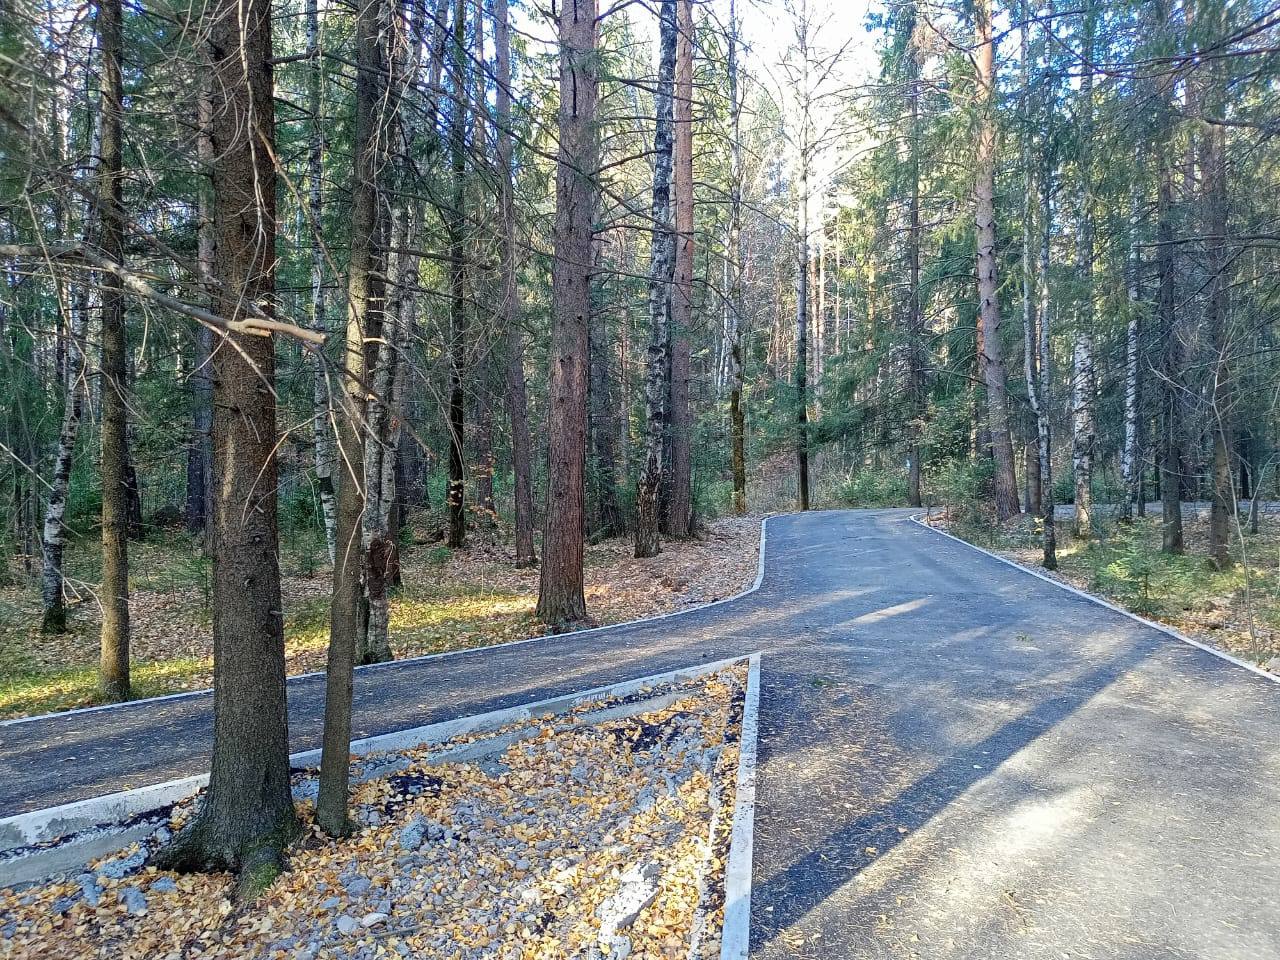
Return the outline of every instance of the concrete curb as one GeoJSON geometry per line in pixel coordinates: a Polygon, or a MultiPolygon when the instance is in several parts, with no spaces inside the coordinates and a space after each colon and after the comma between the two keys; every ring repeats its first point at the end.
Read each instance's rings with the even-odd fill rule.
{"type": "MultiPolygon", "coordinates": [[[[122,848],[155,830],[154,819],[171,805],[189,797],[208,783],[208,774],[201,774],[0,819],[0,886],[23,883],[76,869],[90,860],[122,848]]],[[[693,679],[742,662],[743,657],[734,657],[580,691],[572,694],[353,741],[350,750],[356,757],[444,742],[458,736],[489,731],[529,719],[566,713],[584,702],[611,697],[625,697],[659,685],[693,679]]],[[[294,767],[313,766],[320,761],[319,749],[292,754],[289,760],[294,767]]],[[[752,687],[749,681],[743,724],[746,733],[746,712],[752,687]]],[[[449,749],[441,760],[457,759],[449,749]]],[[[640,709],[648,708],[648,701],[640,701],[640,709]]],[[[758,654],[749,662],[758,663],[758,654]]]]}
{"type": "Polygon", "coordinates": [[[1264,670],[1257,666],[1214,647],[1192,638],[1171,627],[1143,617],[1095,595],[1088,593],[1060,580],[957,537],[926,522],[922,516],[912,516],[911,521],[934,533],[961,544],[1013,568],[1113,611],[1175,639],[1243,668],[1271,682],[1280,684],[1280,677],[1264,670]]]}
{"type": "MultiPolygon", "coordinates": [[[[356,672],[373,671],[414,663],[493,650],[553,639],[576,637],[608,630],[654,622],[698,612],[738,600],[757,591],[762,583],[765,571],[765,555],[768,521],[777,515],[761,518],[756,579],[750,587],[734,595],[707,603],[650,617],[556,634],[545,634],[502,643],[445,652],[355,667],[356,672]]],[[[0,728],[54,718],[131,707],[212,694],[212,687],[160,696],[53,712],[27,717],[20,717],[0,721],[0,728]]],[[[314,671],[287,677],[285,682],[323,677],[324,671],[314,671]]]]}
{"type": "Polygon", "coordinates": [[[747,960],[750,944],[749,934],[752,873],[753,840],[761,654],[751,655],[740,733],[740,754],[730,846],[725,868],[725,901],[721,940],[720,960],[747,960]]]}

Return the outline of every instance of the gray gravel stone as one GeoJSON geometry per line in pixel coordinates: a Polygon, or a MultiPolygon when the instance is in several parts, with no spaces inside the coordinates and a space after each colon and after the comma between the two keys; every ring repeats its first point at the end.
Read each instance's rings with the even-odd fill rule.
{"type": "Polygon", "coordinates": [[[347,893],[353,897],[359,897],[368,892],[371,886],[371,881],[365,877],[357,875],[349,877],[344,877],[341,881],[347,893]]]}
{"type": "Polygon", "coordinates": [[[146,860],[146,853],[140,849],[125,856],[112,859],[103,863],[97,870],[99,875],[110,879],[121,879],[143,865],[146,860]]]}
{"type": "Polygon", "coordinates": [[[151,891],[159,893],[174,892],[177,888],[175,881],[171,878],[167,877],[161,877],[154,881],[150,886],[151,891]]]}
{"type": "Polygon", "coordinates": [[[344,914],[338,918],[336,925],[339,931],[345,935],[349,935],[359,929],[360,924],[354,917],[344,914]]]}
{"type": "Polygon", "coordinates": [[[147,899],[137,887],[129,886],[120,889],[120,897],[130,915],[145,915],[147,911],[147,899]]]}
{"type": "Polygon", "coordinates": [[[83,873],[76,878],[82,895],[89,906],[96,907],[100,901],[102,889],[94,875],[89,873],[83,873]]]}

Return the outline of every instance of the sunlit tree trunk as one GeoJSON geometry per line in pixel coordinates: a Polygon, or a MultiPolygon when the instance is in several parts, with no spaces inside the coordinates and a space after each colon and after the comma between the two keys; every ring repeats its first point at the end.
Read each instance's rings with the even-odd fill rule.
{"type": "Polygon", "coordinates": [[[655,93],[656,116],[651,221],[652,234],[648,288],[649,326],[645,392],[645,452],[637,488],[635,557],[654,557],[659,551],[659,492],[662,483],[668,335],[675,246],[671,216],[671,183],[673,159],[673,95],[677,38],[676,0],[662,0],[660,7],[660,47],[658,84],[655,93]]]}
{"type": "Polygon", "coordinates": [[[995,69],[990,0],[977,0],[975,5],[977,89],[979,115],[975,162],[975,182],[979,316],[981,328],[981,369],[987,396],[987,427],[990,434],[996,469],[995,484],[996,519],[1003,521],[1020,512],[1008,415],[1006,375],[1001,349],[997,284],[996,229],[994,202],[995,166],[997,137],[994,96],[995,86],[995,69]]]}
{"type": "Polygon", "coordinates": [[[552,321],[548,393],[549,437],[547,508],[537,618],[557,626],[585,619],[583,580],[584,485],[588,349],[593,233],[592,214],[596,207],[599,146],[596,119],[598,95],[597,0],[572,0],[560,4],[558,28],[560,46],[557,178],[552,279],[552,321]]]}
{"type": "Polygon", "coordinates": [[[694,29],[691,0],[677,0],[677,32],[673,106],[673,175],[675,254],[670,316],[671,376],[669,421],[670,425],[670,475],[665,507],[664,530],[670,536],[687,537],[692,533],[692,469],[691,448],[692,418],[690,406],[690,337],[692,333],[692,287],[694,256],[693,134],[692,118],[693,96],[693,51],[694,29]]]}
{"type": "MultiPolygon", "coordinates": [[[[122,281],[117,275],[105,271],[100,278],[102,377],[101,404],[102,558],[100,689],[105,700],[125,700],[130,694],[129,646],[130,642],[128,563],[129,511],[127,425],[128,417],[127,348],[122,281]]],[[[122,6],[120,0],[99,0],[97,7],[99,41],[101,52],[100,145],[98,209],[99,243],[104,256],[116,264],[124,264],[122,140],[123,89],[122,76],[122,6]]]]}

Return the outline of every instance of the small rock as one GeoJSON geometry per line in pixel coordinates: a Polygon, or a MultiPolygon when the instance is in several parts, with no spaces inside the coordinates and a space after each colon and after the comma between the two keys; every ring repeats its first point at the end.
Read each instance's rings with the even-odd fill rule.
{"type": "Polygon", "coordinates": [[[94,874],[84,873],[76,877],[80,890],[87,904],[91,907],[96,907],[100,901],[102,890],[94,874]]]}
{"type": "Polygon", "coordinates": [[[16,921],[11,921],[0,928],[0,935],[5,939],[12,939],[16,933],[17,927],[16,921]]]}
{"type": "Polygon", "coordinates": [[[342,901],[339,897],[331,896],[321,903],[321,909],[328,911],[334,910],[340,907],[342,901]]]}
{"type": "Polygon", "coordinates": [[[56,899],[51,907],[51,912],[56,916],[61,916],[67,913],[74,905],[78,898],[73,896],[63,896],[56,899]]]}
{"type": "Polygon", "coordinates": [[[417,850],[427,838],[429,834],[428,820],[421,815],[415,815],[406,826],[401,829],[398,836],[398,842],[401,848],[407,850],[417,850]]]}
{"type": "Polygon", "coordinates": [[[359,897],[367,893],[371,886],[371,882],[368,878],[357,875],[352,877],[342,879],[343,886],[349,895],[353,897],[359,897]]]}
{"type": "Polygon", "coordinates": [[[153,882],[150,886],[151,892],[164,893],[175,892],[177,888],[175,881],[169,877],[160,877],[153,882]]]}
{"type": "Polygon", "coordinates": [[[338,918],[336,925],[339,931],[345,935],[349,935],[356,931],[359,927],[359,923],[351,916],[344,914],[338,918]]]}
{"type": "Polygon", "coordinates": [[[128,855],[107,861],[100,865],[97,872],[100,876],[116,880],[121,879],[143,865],[146,859],[146,853],[140,849],[128,855]]]}
{"type": "Polygon", "coordinates": [[[129,886],[121,889],[119,895],[129,914],[134,915],[145,915],[147,911],[147,902],[145,896],[137,887],[129,886]]]}
{"type": "Polygon", "coordinates": [[[372,927],[387,920],[388,914],[380,912],[373,912],[364,916],[362,920],[363,926],[367,928],[372,927]]]}

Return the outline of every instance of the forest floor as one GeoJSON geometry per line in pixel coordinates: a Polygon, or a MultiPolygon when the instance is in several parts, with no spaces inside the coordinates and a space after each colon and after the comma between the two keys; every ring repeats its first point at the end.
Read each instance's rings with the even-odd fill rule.
{"type": "Polygon", "coordinates": [[[80,874],[19,890],[0,890],[0,956],[85,960],[103,955],[298,958],[440,957],[501,960],[595,956],[706,960],[719,956],[725,894],[725,869],[734,809],[747,667],[737,664],[710,675],[647,689],[653,705],[633,715],[601,716],[624,699],[589,701],[560,716],[527,718],[493,731],[387,754],[368,755],[360,763],[385,772],[354,787],[352,835],[332,840],[314,828],[315,774],[311,770],[295,774],[294,797],[306,832],[290,852],[289,870],[251,899],[236,899],[229,874],[176,874],[147,865],[147,858],[190,816],[195,800],[186,800],[139,845],[99,861],[80,874]],[[461,747],[484,747],[484,741],[513,741],[498,754],[469,760],[441,760],[461,747]]]}
{"type": "MultiPolygon", "coordinates": [[[[540,571],[514,569],[509,543],[475,536],[470,547],[455,552],[417,536],[401,553],[403,586],[392,598],[391,645],[397,659],[505,642],[546,633],[548,628],[534,618],[540,571]]],[[[687,609],[736,594],[753,583],[758,563],[760,518],[746,517],[710,521],[696,540],[666,541],[658,558],[635,560],[630,539],[614,539],[587,546],[585,567],[587,609],[595,624],[605,625],[687,609]]],[[[185,534],[160,532],[130,546],[132,679],[135,697],[146,697],[212,686],[211,565],[185,534]]],[[[68,547],[68,587],[82,598],[70,605],[68,634],[41,635],[38,581],[28,575],[0,591],[0,720],[95,705],[100,610],[95,598],[99,563],[93,544],[68,547]]],[[[282,555],[287,671],[290,676],[324,669],[328,641],[329,569],[317,563],[314,551],[298,550],[282,555]]]]}
{"type": "Polygon", "coordinates": [[[1002,528],[958,520],[942,521],[941,526],[957,536],[1084,591],[1102,597],[1133,612],[1172,627],[1190,637],[1280,674],[1280,517],[1271,514],[1263,516],[1259,533],[1233,537],[1233,567],[1221,572],[1207,562],[1208,510],[1184,507],[1185,555],[1172,557],[1161,553],[1161,520],[1158,513],[1134,519],[1129,525],[1101,518],[1096,539],[1085,541],[1072,536],[1070,518],[1059,517],[1056,523],[1058,570],[1050,573],[1040,566],[1042,551],[1039,519],[1027,518],[1002,528]]]}

